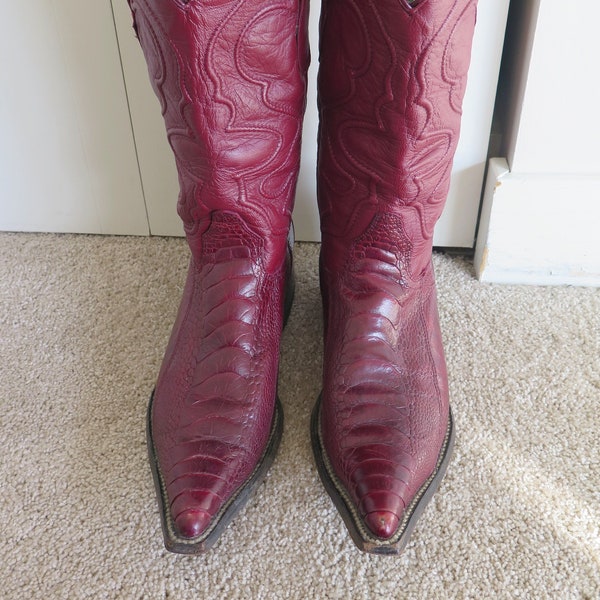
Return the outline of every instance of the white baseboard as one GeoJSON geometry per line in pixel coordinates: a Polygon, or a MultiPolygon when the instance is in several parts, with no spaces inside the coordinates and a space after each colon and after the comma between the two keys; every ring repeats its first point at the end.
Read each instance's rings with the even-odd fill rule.
{"type": "Polygon", "coordinates": [[[505,158],[490,159],[475,255],[475,267],[479,280],[486,282],[549,285],[572,285],[600,287],[600,175],[528,173],[510,173],[505,158]]]}

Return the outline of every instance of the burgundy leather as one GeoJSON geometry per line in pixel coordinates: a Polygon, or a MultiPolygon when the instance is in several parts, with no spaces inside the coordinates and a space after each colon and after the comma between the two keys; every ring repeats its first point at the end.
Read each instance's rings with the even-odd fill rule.
{"type": "Polygon", "coordinates": [[[213,527],[227,503],[253,473],[263,453],[273,424],[280,339],[283,319],[285,281],[291,267],[287,241],[297,174],[308,61],[306,37],[306,8],[301,0],[188,0],[129,0],[138,36],[148,64],[151,82],[159,99],[178,170],[181,190],[178,206],[192,255],[182,301],[159,375],[152,404],[151,429],[160,475],[165,485],[174,533],[183,538],[197,538],[213,527]]]}
{"type": "Polygon", "coordinates": [[[320,424],[324,447],[335,476],[345,489],[368,529],[377,539],[389,540],[395,535],[407,509],[434,471],[447,436],[449,413],[447,377],[437,310],[434,277],[431,262],[432,233],[447,196],[452,161],[459,135],[460,117],[476,14],[475,0],[423,0],[410,3],[405,0],[325,0],[322,17],[319,89],[321,126],[319,144],[319,201],[323,239],[321,259],[325,322],[325,362],[320,424]]]}

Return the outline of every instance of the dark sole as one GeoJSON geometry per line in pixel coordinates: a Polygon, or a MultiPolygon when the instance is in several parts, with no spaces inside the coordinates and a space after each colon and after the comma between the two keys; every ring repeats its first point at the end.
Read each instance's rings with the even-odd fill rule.
{"type": "Polygon", "coordinates": [[[171,514],[165,483],[158,462],[152,435],[151,416],[154,391],[151,396],[147,414],[147,441],[150,465],[156,489],[165,546],[170,552],[185,554],[202,554],[211,548],[224,530],[235,516],[244,506],[252,494],[260,485],[273,462],[282,436],[283,426],[283,409],[277,397],[270,435],[265,450],[253,472],[243,485],[235,492],[214,518],[203,534],[195,538],[184,538],[177,534],[171,514]]]}
{"type": "Polygon", "coordinates": [[[404,550],[415,526],[424,509],[439,487],[444,476],[451,458],[455,435],[452,414],[450,410],[449,416],[448,427],[435,470],[417,493],[411,504],[407,507],[397,531],[390,539],[384,540],[373,535],[368,529],[364,523],[345,488],[335,474],[325,451],[322,441],[320,423],[320,416],[321,396],[319,396],[312,413],[311,422],[311,438],[313,451],[317,467],[322,483],[340,513],[353,541],[360,550],[369,553],[380,555],[398,555],[404,550]]]}
{"type": "MultiPolygon", "coordinates": [[[[154,396],[154,390],[150,398],[147,413],[147,425],[146,429],[149,460],[156,490],[165,547],[170,552],[193,555],[203,554],[212,547],[235,516],[242,509],[256,489],[260,486],[273,462],[281,440],[283,429],[283,409],[278,396],[276,400],[270,434],[264,451],[252,474],[234,493],[215,516],[203,534],[194,538],[185,538],[177,534],[171,514],[165,482],[159,466],[152,434],[152,408],[154,396]]],[[[285,286],[283,327],[287,323],[293,302],[295,290],[295,280],[290,247],[289,258],[289,269],[285,286]]]]}

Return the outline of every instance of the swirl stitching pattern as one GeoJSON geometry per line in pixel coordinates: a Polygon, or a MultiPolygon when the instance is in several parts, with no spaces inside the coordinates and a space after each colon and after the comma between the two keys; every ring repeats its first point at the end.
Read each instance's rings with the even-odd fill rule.
{"type": "Polygon", "coordinates": [[[466,82],[466,68],[454,73],[451,57],[457,54],[467,55],[460,66],[468,65],[470,42],[463,41],[475,21],[475,4],[472,0],[436,1],[427,0],[408,10],[395,2],[366,2],[358,4],[351,0],[326,0],[320,79],[320,107],[322,126],[319,163],[320,173],[319,200],[324,231],[355,237],[361,233],[376,212],[409,207],[418,213],[422,239],[430,239],[446,196],[449,175],[460,128],[460,110],[466,82]],[[334,29],[356,31],[359,22],[362,34],[354,33],[366,42],[360,47],[367,69],[355,69],[357,48],[353,47],[351,56],[344,41],[330,41],[334,29]],[[352,182],[351,186],[337,184],[344,181],[352,182]],[[338,225],[341,218],[345,227],[338,225]]]}

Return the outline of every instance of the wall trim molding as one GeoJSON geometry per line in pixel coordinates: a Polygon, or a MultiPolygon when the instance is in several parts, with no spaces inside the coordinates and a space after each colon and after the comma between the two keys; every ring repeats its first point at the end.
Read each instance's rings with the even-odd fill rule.
{"type": "Polygon", "coordinates": [[[477,277],[484,282],[544,285],[572,285],[600,287],[600,236],[598,230],[600,223],[600,174],[512,173],[505,158],[492,158],[489,162],[474,261],[477,277]]]}

